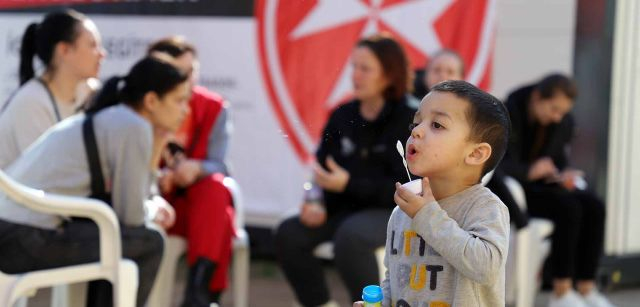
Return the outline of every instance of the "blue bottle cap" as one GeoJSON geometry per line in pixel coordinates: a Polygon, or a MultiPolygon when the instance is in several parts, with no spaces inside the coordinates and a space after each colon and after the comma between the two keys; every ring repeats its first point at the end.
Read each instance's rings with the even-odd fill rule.
{"type": "Polygon", "coordinates": [[[381,288],[377,285],[370,285],[363,288],[362,297],[363,301],[372,303],[379,302],[383,300],[383,293],[381,288]]]}

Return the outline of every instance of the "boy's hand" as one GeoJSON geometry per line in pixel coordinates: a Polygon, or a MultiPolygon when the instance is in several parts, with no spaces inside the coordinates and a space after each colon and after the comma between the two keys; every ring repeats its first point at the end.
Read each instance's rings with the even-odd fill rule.
{"type": "Polygon", "coordinates": [[[430,186],[429,179],[425,176],[422,180],[422,189],[423,193],[421,195],[417,195],[408,190],[401,186],[401,184],[396,182],[396,192],[394,196],[394,201],[400,208],[404,212],[410,217],[413,218],[422,207],[431,202],[435,200],[430,186]]]}
{"type": "Polygon", "coordinates": [[[353,303],[353,307],[364,307],[364,302],[362,301],[357,301],[353,303]]]}

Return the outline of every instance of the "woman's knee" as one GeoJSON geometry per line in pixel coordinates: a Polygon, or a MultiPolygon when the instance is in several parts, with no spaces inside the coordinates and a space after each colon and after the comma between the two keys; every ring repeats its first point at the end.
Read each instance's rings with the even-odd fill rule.
{"type": "Polygon", "coordinates": [[[301,247],[307,245],[307,241],[304,235],[305,232],[301,223],[298,216],[294,216],[287,219],[280,224],[276,229],[274,238],[276,244],[279,249],[289,247],[296,246],[301,247]]]}
{"type": "Polygon", "coordinates": [[[165,240],[162,234],[156,229],[148,228],[148,233],[146,236],[146,243],[145,243],[148,253],[162,255],[164,251],[165,247],[165,240]]]}
{"type": "Polygon", "coordinates": [[[199,214],[203,214],[206,216],[213,216],[217,218],[229,217],[233,219],[233,213],[227,215],[227,210],[231,207],[233,207],[232,198],[230,192],[222,182],[222,179],[215,175],[211,175],[201,179],[188,188],[187,189],[187,201],[189,204],[189,211],[195,210],[199,214]]]}
{"type": "Polygon", "coordinates": [[[555,223],[561,223],[567,225],[577,225],[581,224],[583,213],[583,209],[579,200],[575,196],[570,193],[562,193],[560,194],[556,194],[552,201],[549,201],[548,206],[553,206],[552,210],[554,214],[553,219],[555,223]]]}
{"type": "Polygon", "coordinates": [[[379,212],[375,210],[368,211],[370,212],[365,211],[354,214],[343,221],[336,231],[334,238],[335,243],[334,248],[336,255],[341,254],[348,254],[355,250],[358,251],[368,250],[372,251],[385,244],[386,232],[386,221],[388,221],[388,212],[381,210],[379,212]]]}
{"type": "Polygon", "coordinates": [[[606,217],[606,205],[601,199],[589,192],[582,191],[575,194],[579,198],[585,215],[588,215],[592,219],[596,219],[600,221],[604,221],[606,217]]]}
{"type": "Polygon", "coordinates": [[[224,176],[221,174],[213,174],[204,177],[200,179],[187,188],[187,193],[191,194],[192,193],[199,193],[197,194],[206,193],[214,193],[219,194],[217,193],[227,194],[229,193],[227,189],[223,183],[224,176]]]}

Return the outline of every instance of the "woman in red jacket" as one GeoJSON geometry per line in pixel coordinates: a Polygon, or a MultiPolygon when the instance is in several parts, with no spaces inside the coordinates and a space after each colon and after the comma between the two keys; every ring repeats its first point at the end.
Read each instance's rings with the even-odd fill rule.
{"type": "Polygon", "coordinates": [[[177,221],[168,233],[185,237],[188,243],[187,256],[190,271],[183,307],[208,307],[211,302],[218,302],[221,292],[227,287],[227,273],[230,260],[233,231],[234,212],[230,193],[221,182],[228,173],[224,160],[228,143],[229,131],[225,102],[221,96],[195,84],[198,65],[195,48],[180,37],[169,37],[153,43],[149,48],[149,53],[158,52],[166,53],[174,57],[179,68],[191,74],[192,95],[189,104],[191,110],[169,147],[171,154],[165,155],[163,171],[159,181],[161,191],[167,200],[176,209],[177,221]]]}

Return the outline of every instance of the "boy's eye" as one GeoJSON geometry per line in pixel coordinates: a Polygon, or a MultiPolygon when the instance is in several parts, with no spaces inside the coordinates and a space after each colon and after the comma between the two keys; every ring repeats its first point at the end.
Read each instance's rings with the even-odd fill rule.
{"type": "Polygon", "coordinates": [[[417,123],[413,123],[409,125],[409,130],[410,132],[416,127],[420,124],[417,123]]]}
{"type": "Polygon", "coordinates": [[[433,122],[432,125],[432,127],[436,129],[441,129],[445,127],[443,126],[437,122],[433,122]]]}

